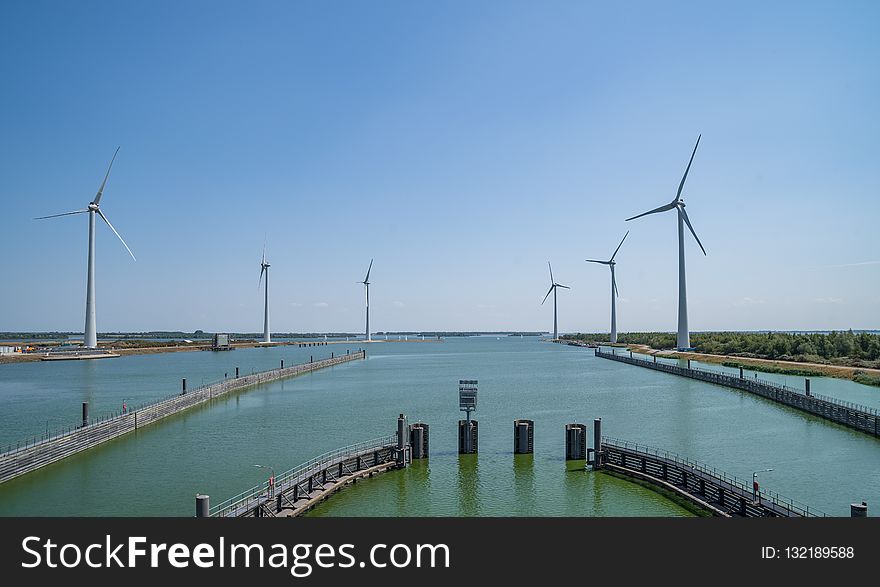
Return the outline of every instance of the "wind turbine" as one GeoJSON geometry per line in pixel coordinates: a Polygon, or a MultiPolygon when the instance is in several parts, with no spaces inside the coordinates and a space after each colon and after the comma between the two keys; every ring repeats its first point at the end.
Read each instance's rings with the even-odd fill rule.
{"type": "Polygon", "coordinates": [[[264,244],[261,266],[260,279],[258,282],[258,288],[262,282],[262,278],[264,273],[266,274],[264,308],[264,318],[263,341],[265,343],[270,343],[271,341],[269,322],[268,291],[268,277],[270,264],[266,261],[265,248],[264,244]]]}
{"type": "Polygon", "coordinates": [[[592,260],[585,260],[588,262],[602,264],[609,266],[611,274],[611,326],[610,341],[612,344],[617,342],[616,309],[616,298],[619,294],[616,284],[615,275],[615,267],[616,263],[614,259],[617,253],[628,235],[628,230],[611,257],[608,261],[592,260]]]}
{"type": "Polygon", "coordinates": [[[131,250],[100,209],[100,202],[114,161],[119,149],[118,147],[112,158],[104,179],[94,199],[88,205],[86,209],[36,218],[37,219],[45,219],[84,213],[89,213],[89,229],[88,252],[86,310],[84,337],[84,347],[93,349],[97,348],[95,285],[94,277],[95,269],[95,233],[96,215],[100,216],[110,229],[119,239],[132,258],[136,260],[131,250]]]}
{"type": "Polygon", "coordinates": [[[366,342],[371,342],[371,336],[369,322],[369,277],[371,269],[373,263],[373,259],[371,259],[364,281],[360,282],[365,286],[366,298],[366,319],[365,338],[366,342]]]}
{"type": "Polygon", "coordinates": [[[701,137],[701,134],[697,140],[692,154],[677,191],[676,197],[670,203],[636,216],[626,219],[628,221],[648,215],[677,209],[679,257],[679,294],[678,317],[677,348],[681,350],[690,348],[687,312],[686,278],[685,265],[684,234],[684,224],[686,224],[705,256],[706,252],[692,226],[685,209],[685,203],[680,196],[684,185],[701,137]]]}
{"type": "Polygon", "coordinates": [[[550,272],[551,286],[542,302],[542,306],[551,292],[554,296],[554,333],[553,340],[558,340],[557,314],[557,296],[556,292],[557,288],[561,288],[570,289],[570,287],[556,283],[554,280],[552,272],[552,267],[548,260],[548,265],[550,272]]]}

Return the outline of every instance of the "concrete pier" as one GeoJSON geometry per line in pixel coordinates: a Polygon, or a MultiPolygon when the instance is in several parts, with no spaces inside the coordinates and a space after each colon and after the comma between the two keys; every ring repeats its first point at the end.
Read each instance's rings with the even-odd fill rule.
{"type": "Polygon", "coordinates": [[[514,454],[533,454],[534,450],[534,422],[530,420],[519,419],[514,421],[514,454]]]}

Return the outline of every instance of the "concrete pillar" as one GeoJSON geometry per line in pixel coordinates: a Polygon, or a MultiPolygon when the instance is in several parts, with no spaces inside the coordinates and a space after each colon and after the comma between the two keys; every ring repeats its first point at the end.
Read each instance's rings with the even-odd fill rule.
{"type": "Polygon", "coordinates": [[[808,378],[806,379],[805,380],[805,392],[807,396],[811,396],[811,386],[810,379],[808,378]]]}
{"type": "Polygon", "coordinates": [[[210,517],[210,500],[208,495],[200,494],[196,494],[195,501],[196,517],[210,517]]]}
{"type": "Polygon", "coordinates": [[[566,451],[565,455],[566,460],[581,460],[586,459],[586,438],[587,428],[585,424],[573,423],[565,425],[565,437],[566,451]]]}
{"type": "Polygon", "coordinates": [[[427,458],[429,454],[429,426],[424,423],[417,423],[410,426],[411,459],[420,459],[427,458]]]}
{"type": "Polygon", "coordinates": [[[867,517],[868,509],[866,502],[862,502],[857,504],[851,504],[851,517],[867,517]]]}
{"type": "Polygon", "coordinates": [[[519,419],[514,421],[514,454],[533,454],[534,450],[534,422],[530,420],[519,419]]]}
{"type": "Polygon", "coordinates": [[[593,467],[594,469],[601,468],[603,460],[601,437],[601,418],[594,419],[594,437],[593,441],[594,451],[594,462],[593,467]]]}
{"type": "Polygon", "coordinates": [[[182,393],[184,393],[185,394],[187,389],[186,386],[186,378],[183,378],[182,381],[182,393]]]}
{"type": "Polygon", "coordinates": [[[82,427],[88,426],[89,418],[89,402],[82,402],[82,427]]]}

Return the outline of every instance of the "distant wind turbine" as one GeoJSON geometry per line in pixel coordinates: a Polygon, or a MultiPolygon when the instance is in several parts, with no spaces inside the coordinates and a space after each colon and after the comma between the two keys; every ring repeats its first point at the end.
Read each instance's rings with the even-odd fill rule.
{"type": "Polygon", "coordinates": [[[570,287],[556,283],[554,280],[552,272],[552,267],[548,260],[548,265],[550,273],[551,286],[542,302],[542,306],[551,292],[553,293],[554,299],[554,321],[553,340],[558,340],[557,312],[557,296],[556,289],[562,287],[560,288],[570,289],[570,287]]]}
{"type": "Polygon", "coordinates": [[[684,185],[701,137],[699,135],[692,154],[679,186],[675,199],[670,203],[636,216],[626,219],[628,221],[648,215],[677,209],[679,256],[679,294],[678,317],[677,349],[690,349],[687,309],[686,278],[685,265],[684,234],[684,224],[686,224],[705,256],[706,252],[692,226],[685,209],[685,203],[680,196],[684,185]]]}
{"type": "Polygon", "coordinates": [[[94,278],[95,268],[95,215],[100,216],[110,229],[119,239],[132,258],[136,260],[131,250],[100,209],[100,202],[114,161],[119,149],[118,147],[112,158],[104,179],[93,201],[89,203],[86,209],[36,218],[37,220],[84,213],[89,213],[88,267],[87,273],[86,315],[85,319],[84,344],[85,348],[97,348],[95,282],[94,278]]]}
{"type": "Polygon", "coordinates": [[[264,244],[261,266],[260,279],[258,282],[258,289],[262,281],[264,272],[266,277],[265,284],[264,316],[263,343],[271,343],[269,320],[268,291],[268,278],[270,265],[266,260],[265,246],[264,244]]]}
{"type": "MultiPolygon", "coordinates": [[[[365,287],[366,297],[366,319],[365,338],[366,342],[371,342],[371,337],[369,321],[369,284],[370,286],[369,277],[370,273],[373,262],[373,259],[371,259],[364,281],[358,283],[362,283],[365,287]]],[[[386,337],[387,340],[387,334],[386,337]]]]}
{"type": "Polygon", "coordinates": [[[616,263],[614,259],[617,253],[620,249],[627,236],[629,231],[627,231],[614,253],[608,261],[592,260],[585,260],[588,262],[602,264],[609,266],[611,274],[611,324],[610,343],[617,343],[616,306],[616,298],[619,294],[616,284],[615,273],[615,267],[616,263]]]}

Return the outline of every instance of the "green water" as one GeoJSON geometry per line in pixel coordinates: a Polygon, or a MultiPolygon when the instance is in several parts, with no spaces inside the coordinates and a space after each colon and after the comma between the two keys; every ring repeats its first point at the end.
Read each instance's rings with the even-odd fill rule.
{"type": "MultiPolygon", "coordinates": [[[[394,432],[398,412],[430,423],[431,458],[409,469],[375,477],[343,491],[314,510],[313,515],[687,515],[680,507],[638,486],[603,475],[565,471],[563,425],[603,417],[604,434],[668,449],[715,466],[750,482],[752,470],[774,468],[761,476],[762,485],[834,515],[847,515],[850,502],[880,503],[880,447],[879,440],[740,392],[594,357],[591,351],[519,337],[478,337],[419,343],[374,343],[368,346],[368,359],[264,386],[229,397],[0,485],[0,515],[192,515],[195,492],[209,493],[215,504],[263,480],[266,471],[252,465],[269,465],[281,471],[338,446],[394,432]],[[457,380],[479,379],[480,454],[461,458],[456,453],[458,409],[457,380]],[[518,417],[535,420],[535,456],[513,456],[512,421],[518,417]]],[[[7,365],[0,369],[0,435],[4,442],[45,429],[45,413],[59,413],[75,421],[83,398],[111,410],[122,400],[151,400],[177,390],[182,376],[190,382],[220,378],[239,364],[243,373],[301,361],[364,346],[357,342],[313,348],[240,349],[229,353],[177,353],[85,362],[7,365]]]]}

